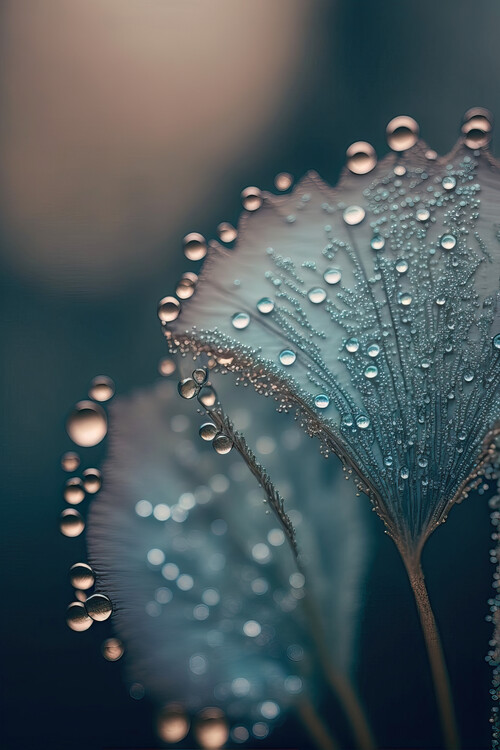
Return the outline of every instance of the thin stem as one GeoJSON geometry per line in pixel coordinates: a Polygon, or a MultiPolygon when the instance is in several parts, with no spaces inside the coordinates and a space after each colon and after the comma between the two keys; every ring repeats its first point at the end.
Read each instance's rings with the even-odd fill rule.
{"type": "Polygon", "coordinates": [[[340,746],[337,741],[333,738],[330,729],[326,727],[323,721],[317,712],[312,702],[307,697],[303,696],[298,703],[298,708],[299,716],[309,732],[315,743],[320,750],[340,750],[340,746]]]}
{"type": "Polygon", "coordinates": [[[460,750],[460,743],[453,702],[448,673],[442,648],[439,632],[429,598],[420,561],[420,557],[407,559],[403,554],[403,558],[417,606],[430,664],[444,739],[447,750],[460,750]]]}

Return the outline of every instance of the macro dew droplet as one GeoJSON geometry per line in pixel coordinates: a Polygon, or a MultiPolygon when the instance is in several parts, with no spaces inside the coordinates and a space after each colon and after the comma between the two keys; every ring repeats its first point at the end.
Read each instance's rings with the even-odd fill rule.
{"type": "Polygon", "coordinates": [[[316,287],[309,290],[307,295],[309,300],[314,304],[319,304],[323,302],[326,298],[326,291],[320,287],[316,287]]]}
{"type": "Polygon", "coordinates": [[[70,567],[70,580],[71,584],[74,588],[83,590],[84,591],[89,589],[95,584],[95,576],[91,567],[85,563],[76,563],[70,567]]]}
{"type": "Polygon", "coordinates": [[[263,198],[262,193],[257,187],[251,186],[244,189],[241,194],[241,198],[243,207],[248,211],[255,211],[260,208],[263,202],[263,198]]]}
{"type": "Polygon", "coordinates": [[[390,148],[395,151],[400,152],[410,149],[417,142],[419,131],[419,127],[416,121],[411,117],[402,115],[394,118],[388,123],[386,130],[387,141],[390,148]]]}
{"type": "Polygon", "coordinates": [[[453,235],[449,234],[446,234],[441,237],[440,243],[441,247],[446,250],[450,250],[454,248],[456,244],[456,239],[453,235]]]}
{"type": "Polygon", "coordinates": [[[382,250],[384,248],[385,244],[385,239],[381,235],[375,234],[377,235],[374,235],[370,243],[371,248],[376,251],[382,250]]]}
{"type": "Polygon", "coordinates": [[[370,422],[369,418],[365,415],[361,415],[357,417],[356,422],[357,427],[361,429],[365,429],[369,427],[370,422]]]}
{"type": "Polygon", "coordinates": [[[359,141],[352,144],[349,147],[346,152],[347,166],[352,173],[361,175],[369,173],[376,166],[377,160],[374,148],[368,143],[363,141],[359,141]]]}
{"type": "Polygon", "coordinates": [[[103,375],[99,375],[92,379],[89,391],[89,397],[99,402],[105,402],[112,398],[115,392],[115,385],[113,380],[107,376],[103,375]]]}
{"type": "Polygon", "coordinates": [[[290,366],[294,364],[296,360],[296,353],[289,349],[285,349],[280,352],[279,356],[279,360],[282,365],[286,366],[290,366]]]}
{"type": "Polygon", "coordinates": [[[257,303],[257,308],[259,312],[263,314],[267,314],[271,313],[274,309],[275,305],[274,300],[267,297],[262,297],[257,303]]]}
{"type": "Polygon", "coordinates": [[[340,282],[342,275],[340,269],[331,267],[326,269],[323,275],[325,282],[331,285],[334,285],[340,282]]]}
{"type": "Polygon", "coordinates": [[[412,297],[410,293],[405,292],[398,294],[398,300],[400,304],[404,306],[408,306],[410,305],[412,301],[412,297]]]}
{"type": "Polygon", "coordinates": [[[208,385],[203,387],[200,391],[198,395],[198,400],[203,406],[207,407],[211,407],[215,405],[217,401],[217,395],[215,390],[212,386],[208,385]]]}
{"type": "Polygon", "coordinates": [[[169,703],[159,713],[157,720],[157,732],[159,737],[165,742],[173,744],[182,741],[188,733],[190,727],[190,723],[186,713],[180,703],[169,703]]]}
{"type": "Polygon", "coordinates": [[[206,368],[196,368],[192,373],[192,377],[195,382],[200,386],[204,384],[208,377],[208,372],[206,368]]]}
{"type": "Polygon", "coordinates": [[[87,613],[94,621],[104,621],[108,619],[112,612],[112,604],[109,598],[103,594],[93,594],[92,596],[88,597],[84,605],[87,613]]]}
{"type": "Polygon", "coordinates": [[[365,217],[365,210],[361,207],[357,205],[353,205],[346,208],[343,212],[343,219],[346,224],[350,226],[354,226],[361,223],[365,217]]]}
{"type": "Polygon", "coordinates": [[[377,357],[380,351],[380,347],[376,344],[372,344],[367,347],[367,353],[371,358],[377,357]]]}
{"type": "MultiPolygon", "coordinates": [[[[184,274],[179,281],[176,288],[176,294],[179,299],[184,300],[188,299],[192,297],[195,291],[197,280],[196,281],[191,278],[186,274],[184,274]]],[[[196,276],[193,273],[192,276],[196,276]]]]}
{"type": "Polygon", "coordinates": [[[103,656],[107,661],[114,662],[119,660],[122,656],[124,652],[124,647],[122,642],[117,638],[109,638],[104,641],[102,645],[101,650],[103,656]]]}
{"type": "Polygon", "coordinates": [[[282,172],[277,174],[274,180],[275,187],[279,190],[282,191],[288,190],[291,186],[293,181],[292,175],[286,172],[282,172]]]}
{"type": "Polygon", "coordinates": [[[172,322],[177,319],[180,311],[180,302],[174,297],[169,296],[162,298],[158,304],[158,308],[157,312],[159,320],[165,323],[172,322]]]}
{"type": "Polygon", "coordinates": [[[67,451],[69,452],[64,453],[61,459],[61,466],[64,471],[68,472],[72,472],[76,470],[80,464],[80,458],[77,453],[72,451],[67,451]]]}
{"type": "Polygon", "coordinates": [[[65,509],[60,516],[60,530],[63,535],[69,537],[75,537],[81,534],[85,527],[84,521],[80,513],[74,509],[65,509]]]}
{"type": "Polygon", "coordinates": [[[330,400],[328,396],[324,394],[320,394],[316,396],[315,395],[314,402],[315,406],[320,409],[324,409],[328,407],[330,403],[330,400]]]}
{"type": "Polygon", "coordinates": [[[233,315],[231,319],[232,324],[235,329],[241,330],[247,328],[250,322],[250,316],[246,313],[242,312],[238,312],[233,315]]]}
{"type": "Polygon", "coordinates": [[[193,378],[189,377],[182,380],[178,383],[178,391],[180,396],[185,399],[191,399],[195,397],[198,393],[199,387],[193,378]]]}
{"type": "Polygon", "coordinates": [[[73,505],[76,505],[80,503],[84,500],[85,496],[82,480],[77,477],[74,477],[67,480],[63,494],[65,501],[73,505]]]}
{"type": "Polygon", "coordinates": [[[404,259],[398,259],[396,262],[396,269],[400,274],[405,273],[408,269],[408,262],[404,259]]]}
{"type": "Polygon", "coordinates": [[[237,235],[237,230],[233,225],[228,222],[223,222],[218,225],[217,230],[220,240],[226,243],[232,242],[236,239],[237,235]]]}
{"type": "Polygon", "coordinates": [[[77,601],[71,603],[66,610],[66,622],[69,628],[77,632],[82,632],[90,628],[93,623],[93,621],[86,612],[85,605],[81,602],[77,601]]]}
{"type": "Polygon", "coordinates": [[[68,418],[66,425],[67,432],[72,441],[78,445],[84,447],[90,447],[96,445],[101,442],[106,435],[107,431],[107,419],[104,410],[98,405],[90,401],[82,401],[76,404],[75,408],[68,418]]]}
{"type": "Polygon", "coordinates": [[[102,482],[102,478],[101,473],[98,469],[92,468],[88,468],[83,473],[83,486],[86,492],[90,494],[94,494],[98,492],[101,488],[102,482]]]}
{"type": "Polygon", "coordinates": [[[442,180],[442,185],[445,190],[449,191],[455,188],[456,184],[456,178],[450,175],[446,175],[442,180]]]}
{"type": "Polygon", "coordinates": [[[365,369],[364,374],[366,378],[371,379],[375,378],[378,374],[378,368],[374,365],[370,365],[365,369]]]}
{"type": "Polygon", "coordinates": [[[409,475],[409,468],[405,466],[403,466],[400,470],[400,474],[401,478],[405,480],[408,479],[409,475]]]}
{"type": "Polygon", "coordinates": [[[351,353],[354,353],[358,351],[359,347],[359,342],[357,338],[354,337],[350,337],[346,342],[345,346],[347,351],[351,353]]]}
{"type": "Polygon", "coordinates": [[[428,209],[424,207],[422,207],[416,210],[416,217],[418,221],[423,222],[424,222],[428,221],[430,217],[430,213],[428,209]]]}
{"type": "Polygon", "coordinates": [[[205,238],[199,233],[194,232],[186,235],[183,240],[183,247],[186,258],[192,261],[198,261],[203,259],[207,253],[207,244],[205,238]]]}
{"type": "Polygon", "coordinates": [[[461,130],[464,138],[464,142],[466,146],[472,149],[478,149],[486,147],[491,141],[493,126],[493,116],[487,109],[480,107],[475,107],[468,110],[465,114],[461,130]]]}
{"type": "Polygon", "coordinates": [[[218,433],[214,438],[212,444],[213,447],[216,452],[221,455],[225,455],[231,451],[233,445],[231,439],[226,435],[222,433],[218,433]]]}
{"type": "Polygon", "coordinates": [[[216,435],[218,431],[216,425],[210,422],[205,422],[200,426],[199,430],[199,434],[202,439],[206,441],[212,441],[216,435]]]}

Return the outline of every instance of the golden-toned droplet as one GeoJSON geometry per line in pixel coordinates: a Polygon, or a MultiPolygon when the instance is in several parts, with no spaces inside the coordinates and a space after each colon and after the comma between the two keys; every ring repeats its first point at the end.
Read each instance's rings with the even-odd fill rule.
{"type": "Polygon", "coordinates": [[[212,444],[213,447],[216,452],[221,455],[225,455],[231,451],[233,444],[230,438],[226,435],[222,433],[218,433],[214,438],[212,444]]]}
{"type": "Polygon", "coordinates": [[[196,738],[202,748],[206,750],[217,750],[223,747],[227,741],[229,734],[228,724],[224,713],[219,708],[212,707],[203,709],[197,716],[195,726],[195,732],[196,738]]]}
{"type": "Polygon", "coordinates": [[[176,320],[180,312],[180,303],[175,297],[167,296],[160,300],[157,311],[158,317],[162,322],[167,323],[176,320]]]}
{"type": "Polygon", "coordinates": [[[160,374],[166,377],[170,375],[174,372],[176,368],[175,363],[173,359],[169,357],[165,357],[160,360],[158,367],[160,374]]]}
{"type": "Polygon", "coordinates": [[[289,189],[293,183],[293,179],[292,175],[286,172],[282,172],[277,174],[275,178],[274,183],[276,188],[281,191],[285,191],[289,189]]]}
{"type": "Polygon", "coordinates": [[[108,619],[112,612],[112,604],[109,598],[103,594],[94,594],[89,597],[85,603],[85,607],[88,615],[94,620],[99,621],[103,621],[108,619]]]}
{"type": "Polygon", "coordinates": [[[85,605],[81,602],[77,601],[71,603],[68,607],[66,613],[66,623],[71,629],[77,632],[81,632],[90,628],[93,623],[92,619],[88,615],[85,609],[85,605]]]}
{"type": "Polygon", "coordinates": [[[101,472],[97,469],[93,468],[88,468],[83,473],[83,486],[86,492],[90,494],[94,494],[98,492],[101,488],[102,482],[101,472]]]}
{"type": "Polygon", "coordinates": [[[111,662],[118,661],[122,656],[124,652],[124,648],[122,643],[119,639],[115,638],[108,638],[103,642],[102,647],[102,654],[106,660],[111,662]]]}
{"type": "Polygon", "coordinates": [[[181,704],[177,703],[169,703],[159,713],[157,721],[157,732],[159,737],[164,741],[170,743],[177,743],[184,739],[188,733],[190,725],[189,720],[181,704]]]}
{"type": "Polygon", "coordinates": [[[112,398],[115,392],[115,385],[112,379],[104,375],[99,375],[92,379],[89,391],[89,396],[93,399],[100,402],[105,402],[112,398]]]}
{"type": "Polygon", "coordinates": [[[254,211],[260,208],[263,202],[263,198],[262,193],[257,187],[251,186],[244,189],[241,194],[241,198],[243,206],[247,211],[254,211]]]}
{"type": "Polygon", "coordinates": [[[237,231],[233,225],[228,222],[223,222],[218,225],[217,230],[220,240],[226,243],[232,242],[236,239],[237,235],[237,231]]]}
{"type": "Polygon", "coordinates": [[[376,165],[377,161],[375,150],[369,143],[362,141],[358,141],[349,146],[346,153],[347,163],[347,167],[352,173],[361,175],[366,174],[373,170],[376,165]]]}
{"type": "Polygon", "coordinates": [[[84,591],[89,589],[95,584],[95,576],[91,567],[85,563],[75,563],[70,569],[70,580],[73,587],[84,591]]]}
{"type": "Polygon", "coordinates": [[[74,591],[75,599],[78,601],[83,603],[87,600],[87,595],[84,591],[77,589],[74,591]]]}
{"type": "Polygon", "coordinates": [[[205,238],[199,233],[194,232],[186,235],[183,240],[184,253],[187,258],[192,261],[198,261],[204,258],[207,253],[207,244],[205,238]]]}
{"type": "Polygon", "coordinates": [[[404,151],[414,146],[417,141],[419,133],[419,127],[417,122],[412,118],[408,116],[397,116],[391,120],[387,126],[386,131],[387,141],[390,148],[395,151],[399,152],[404,151]]]}
{"type": "Polygon", "coordinates": [[[80,513],[74,509],[65,509],[60,516],[60,530],[62,534],[68,537],[75,537],[81,534],[85,527],[84,521],[80,513]]]}
{"type": "Polygon", "coordinates": [[[211,407],[215,405],[217,401],[217,396],[216,392],[212,386],[209,385],[202,387],[198,395],[198,400],[203,406],[207,407],[211,407]]]}
{"type": "Polygon", "coordinates": [[[69,436],[76,444],[84,447],[88,447],[96,445],[103,440],[107,432],[107,419],[104,410],[98,405],[90,401],[82,401],[76,404],[75,408],[67,420],[66,427],[69,436]]]}
{"type": "Polygon", "coordinates": [[[80,458],[76,452],[70,451],[64,454],[61,459],[61,465],[64,471],[71,472],[76,470],[80,464],[80,458]]]}
{"type": "Polygon", "coordinates": [[[483,148],[489,145],[492,137],[493,125],[493,117],[489,110],[479,107],[474,107],[465,113],[461,130],[464,138],[464,142],[466,146],[472,149],[476,149],[483,148]]]}
{"type": "Polygon", "coordinates": [[[85,494],[82,481],[78,477],[74,477],[67,480],[66,485],[64,491],[64,498],[69,504],[76,505],[82,502],[85,497],[85,494]]]}

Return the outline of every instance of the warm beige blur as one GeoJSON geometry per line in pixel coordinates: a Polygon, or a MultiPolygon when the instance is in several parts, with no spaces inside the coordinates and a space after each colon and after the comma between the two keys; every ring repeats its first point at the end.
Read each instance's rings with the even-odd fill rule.
{"type": "Polygon", "coordinates": [[[294,76],[303,65],[319,0],[304,2],[300,0],[81,0],[9,0],[4,3],[0,102],[2,110],[0,194],[8,260],[17,271],[59,288],[90,289],[117,287],[137,274],[168,238],[172,244],[170,252],[181,251],[175,237],[188,212],[218,185],[220,178],[243,152],[247,156],[274,127],[276,118],[294,95],[294,76]]]}

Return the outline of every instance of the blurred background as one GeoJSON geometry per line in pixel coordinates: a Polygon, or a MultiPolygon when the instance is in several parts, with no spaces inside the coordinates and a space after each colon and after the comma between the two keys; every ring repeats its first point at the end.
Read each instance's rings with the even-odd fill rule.
{"type": "MultiPolygon", "coordinates": [[[[369,140],[380,155],[385,152],[384,126],[397,113],[416,117],[424,139],[441,154],[452,148],[464,111],[477,104],[500,114],[500,6],[496,0],[442,2],[399,0],[371,3],[358,0],[96,0],[3,0],[0,5],[0,296],[3,355],[1,376],[3,584],[2,644],[4,648],[2,690],[7,710],[1,745],[6,748],[144,748],[157,746],[148,701],[131,701],[122,684],[119,665],[106,663],[98,653],[103,633],[74,634],[65,626],[64,615],[70,592],[66,571],[85,543],[60,537],[56,521],[63,506],[60,455],[71,447],[63,423],[74,402],[86,396],[90,379],[101,372],[111,376],[122,394],[156,379],[158,359],[166,353],[156,315],[156,300],[169,293],[186,265],[180,239],[190,230],[213,236],[220,220],[237,221],[240,190],[249,184],[272,190],[274,174],[285,170],[298,177],[313,167],[328,181],[336,181],[347,148],[354,140],[369,140]]],[[[368,587],[356,677],[382,747],[436,748],[440,741],[431,686],[412,600],[399,557],[366,503],[366,515],[378,542],[368,587]]],[[[490,531],[487,501],[476,496],[457,509],[428,545],[425,563],[430,591],[443,635],[466,748],[489,746],[489,670],[484,660],[492,630],[485,621],[491,589],[490,531]]],[[[299,735],[293,719],[263,743],[263,747],[297,747],[299,735]]]]}

